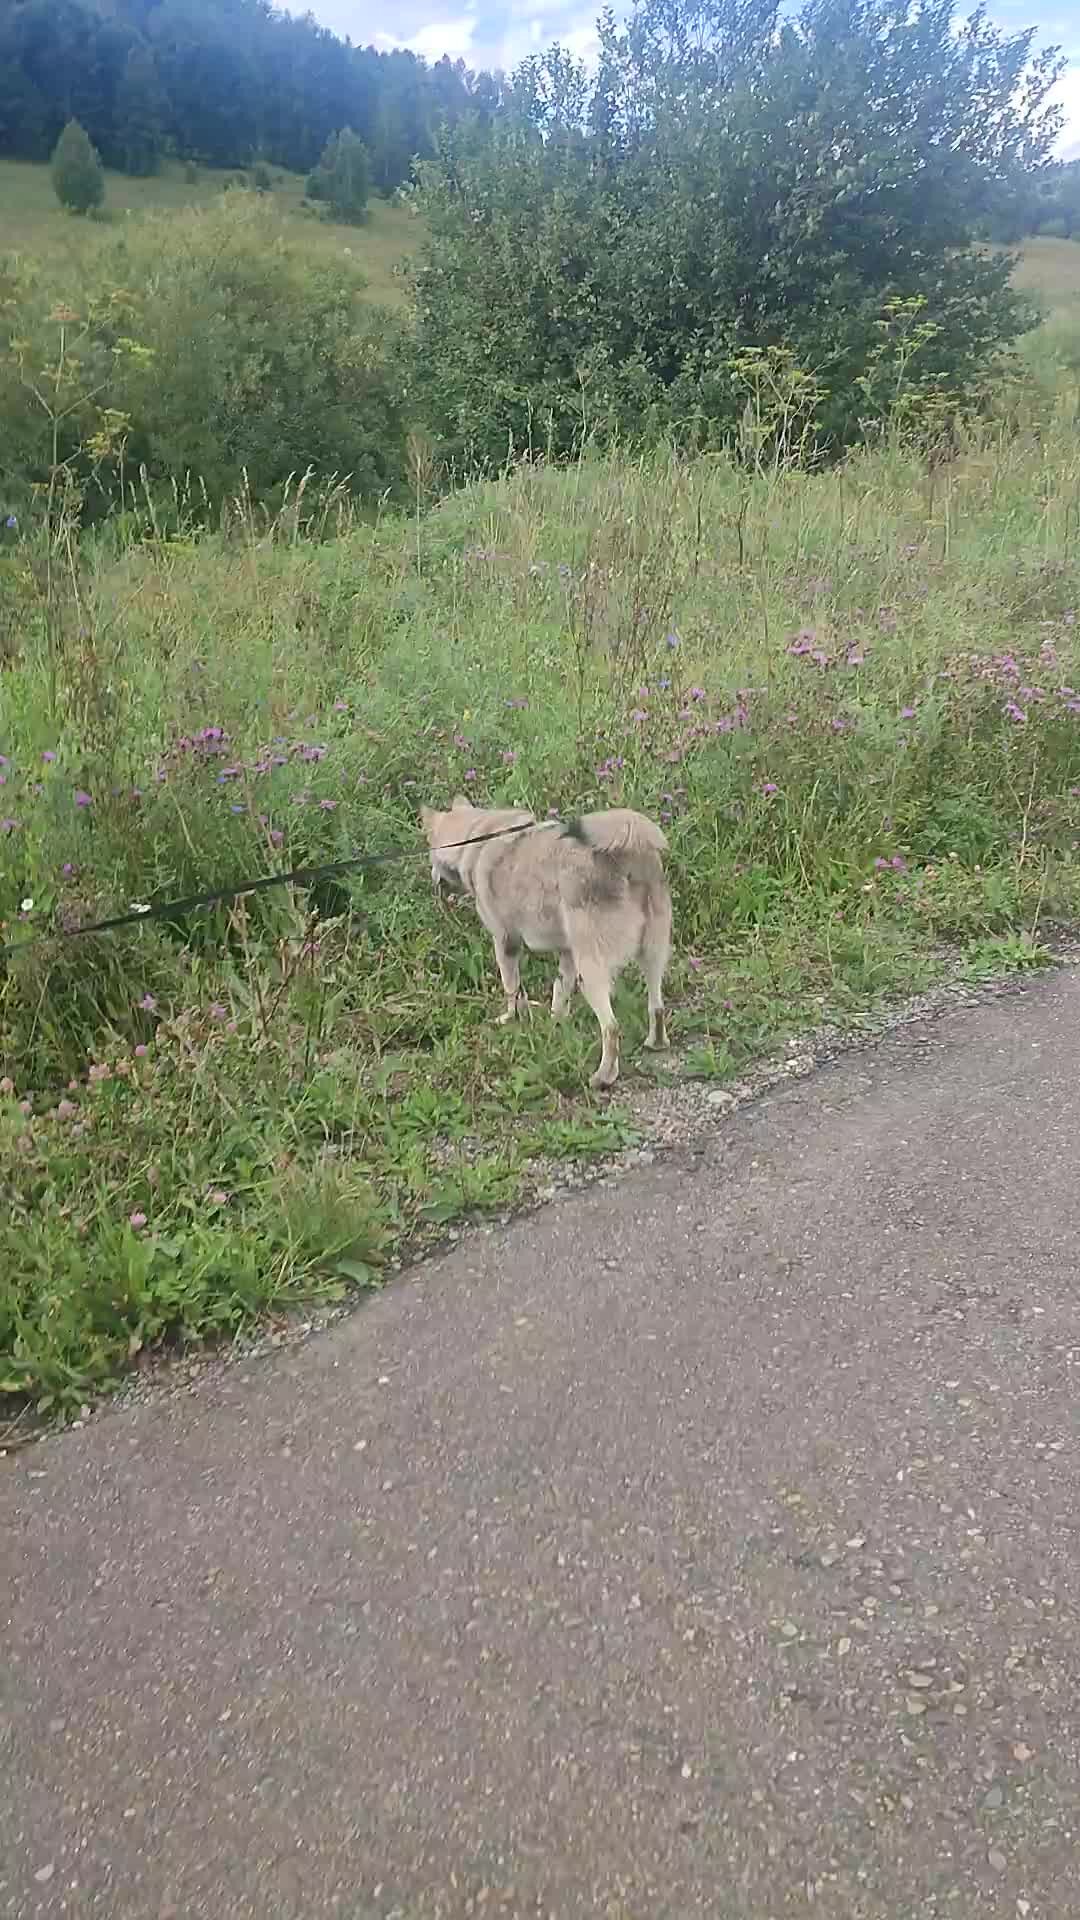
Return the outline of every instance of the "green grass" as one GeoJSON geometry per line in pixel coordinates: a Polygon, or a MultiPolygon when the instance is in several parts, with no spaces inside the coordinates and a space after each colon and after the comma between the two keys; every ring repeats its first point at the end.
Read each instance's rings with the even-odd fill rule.
{"type": "MultiPolygon", "coordinates": [[[[2,242],[4,250],[31,255],[55,272],[58,294],[79,283],[87,256],[107,242],[123,222],[144,214],[210,204],[239,173],[200,168],[195,182],[186,181],[182,167],[172,164],[146,180],[108,171],[105,204],[101,218],[80,219],[67,214],[56,202],[47,165],[0,159],[0,203],[4,208],[2,242]]],[[[326,221],[303,208],[303,178],[272,169],[274,186],[270,201],[291,234],[300,229],[313,256],[323,262],[341,257],[360,267],[366,278],[369,298],[394,306],[404,299],[400,264],[416,246],[418,222],[406,209],[372,198],[368,220],[359,228],[326,221]]]]}
{"type": "Polygon", "coordinates": [[[1015,284],[1042,297],[1052,306],[1080,301],[1080,241],[1034,236],[1023,243],[1014,277],[1015,284]]]}
{"type": "MultiPolygon", "coordinates": [[[[1041,341],[1030,378],[946,457],[884,444],[828,472],[749,473],[721,459],[592,457],[570,472],[534,466],[375,526],[320,513],[164,540],[127,540],[109,523],[79,545],[0,529],[0,652],[3,670],[0,937],[46,936],[0,972],[0,1334],[0,1390],[64,1409],[115,1380],[140,1348],[228,1333],[267,1308],[377,1285],[388,1259],[456,1219],[510,1205],[538,1156],[604,1153],[632,1136],[623,1108],[588,1096],[597,1032],[588,1012],[503,1029],[491,951],[469,908],[434,902],[416,819],[420,804],[464,789],[481,801],[563,810],[631,803],[665,821],[678,941],[669,981],[676,1068],[720,1080],[814,1025],[926,983],[959,947],[971,977],[1039,962],[1043,929],[1076,913],[1080,879],[1080,457],[1075,389],[1041,341]],[[169,898],[237,877],[346,857],[357,850],[405,856],[343,885],[279,894],[69,944],[58,933],[129,902],[169,898]]],[[[642,1072],[643,995],[629,979],[618,992],[628,1081],[642,1072]]],[[[532,958],[525,979],[538,1001],[550,987],[551,961],[532,958]]]]}

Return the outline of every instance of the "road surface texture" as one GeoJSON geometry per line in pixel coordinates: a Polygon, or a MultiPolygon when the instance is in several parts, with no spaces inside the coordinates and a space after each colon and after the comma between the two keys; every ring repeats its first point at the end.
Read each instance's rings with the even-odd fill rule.
{"type": "Polygon", "coordinates": [[[516,1915],[634,1920],[1075,1916],[1080,1912],[1080,1688],[1077,1375],[1080,1370],[1080,976],[1071,973],[901,1032],[739,1112],[697,1154],[683,1151],[456,1249],[323,1336],[266,1360],[220,1369],[201,1388],[114,1410],[14,1457],[1,1480],[4,1734],[0,1756],[0,1915],[109,1916],[109,1920],[425,1920],[516,1915]]]}

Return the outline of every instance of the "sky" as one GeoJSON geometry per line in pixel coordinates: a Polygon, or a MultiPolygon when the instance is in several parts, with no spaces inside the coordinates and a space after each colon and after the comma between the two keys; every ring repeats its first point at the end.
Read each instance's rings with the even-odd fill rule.
{"type": "MultiPolygon", "coordinates": [[[[595,46],[594,22],[601,0],[535,0],[535,4],[498,4],[498,0],[396,0],[393,29],[387,29],[388,10],[373,0],[310,0],[311,11],[320,22],[357,43],[386,47],[403,44],[432,62],[445,55],[464,59],[469,67],[510,70],[529,52],[543,49],[556,39],[580,57],[588,58],[595,46]]],[[[1060,44],[1071,60],[1059,97],[1067,115],[1060,151],[1064,157],[1080,157],[1080,11],[1071,0],[1046,0],[1045,10],[1034,11],[1026,0],[993,0],[989,10],[997,23],[1011,32],[1038,21],[1040,43],[1060,44]]],[[[301,0],[292,0],[290,11],[305,11],[301,0]]]]}

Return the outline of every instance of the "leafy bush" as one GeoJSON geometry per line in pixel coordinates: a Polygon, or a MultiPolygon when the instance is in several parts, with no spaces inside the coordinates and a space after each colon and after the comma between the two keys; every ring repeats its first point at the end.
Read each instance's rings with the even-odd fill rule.
{"type": "Polygon", "coordinates": [[[99,156],[80,123],[72,118],[66,125],[58,141],[52,157],[51,172],[54,190],[62,206],[77,214],[84,214],[103,205],[105,190],[105,179],[99,156]]]}
{"type": "Polygon", "coordinates": [[[812,443],[833,446],[859,437],[867,412],[878,418],[889,380],[880,378],[869,409],[863,382],[880,361],[881,323],[897,306],[919,314],[918,353],[905,357],[902,383],[936,397],[969,395],[988,361],[1032,321],[1022,299],[1008,287],[1009,261],[980,255],[969,244],[1005,180],[1047,153],[1057,127],[1046,101],[1056,70],[1052,55],[1030,60],[1031,34],[1003,37],[979,15],[954,34],[950,4],[912,11],[889,0],[853,8],[812,0],[778,32],[772,0],[639,0],[624,32],[606,17],[595,78],[560,51],[527,61],[515,77],[516,118],[503,118],[486,136],[467,124],[444,132],[436,159],[419,169],[429,236],[416,278],[417,390],[450,455],[502,460],[508,442],[566,453],[587,432],[670,432],[714,441],[733,434],[747,401],[739,360],[748,352],[781,352],[818,387],[812,443]]]}
{"type": "Polygon", "coordinates": [[[255,498],[272,499],[292,473],[347,474],[352,492],[375,497],[399,483],[404,461],[403,399],[395,321],[358,298],[363,282],[342,263],[323,268],[286,244],[272,208],[257,195],[228,194],[214,207],[149,220],[134,227],[93,266],[93,284],[81,288],[69,307],[54,305],[43,282],[22,267],[0,286],[13,309],[12,346],[0,352],[0,459],[29,480],[44,481],[58,460],[73,463],[93,515],[145,466],[150,481],[192,482],[213,509],[244,483],[255,498]]]}

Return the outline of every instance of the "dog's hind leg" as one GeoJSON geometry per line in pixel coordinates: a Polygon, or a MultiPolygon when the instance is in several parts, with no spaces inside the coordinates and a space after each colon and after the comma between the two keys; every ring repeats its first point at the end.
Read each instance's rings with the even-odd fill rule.
{"type": "Polygon", "coordinates": [[[559,972],[553,986],[551,1009],[553,1019],[562,1020],[567,1016],[577,982],[577,968],[573,953],[564,950],[559,956],[559,972]]]}
{"type": "Polygon", "coordinates": [[[611,981],[609,969],[596,957],[578,960],[578,971],[582,992],[600,1025],[602,1041],[602,1054],[600,1064],[589,1083],[595,1088],[611,1087],[617,1081],[619,1073],[619,1031],[610,1000],[611,981]]]}
{"type": "Polygon", "coordinates": [[[503,941],[495,940],[496,957],[506,998],[506,1009],[499,1018],[498,1024],[508,1024],[516,1018],[523,1002],[520,980],[519,950],[503,941]]]}
{"type": "Polygon", "coordinates": [[[654,909],[650,914],[640,956],[640,963],[646,982],[648,997],[649,1029],[645,1045],[648,1050],[662,1050],[668,1046],[663,995],[663,979],[670,956],[671,936],[671,911],[668,903],[666,911],[654,909]]]}

